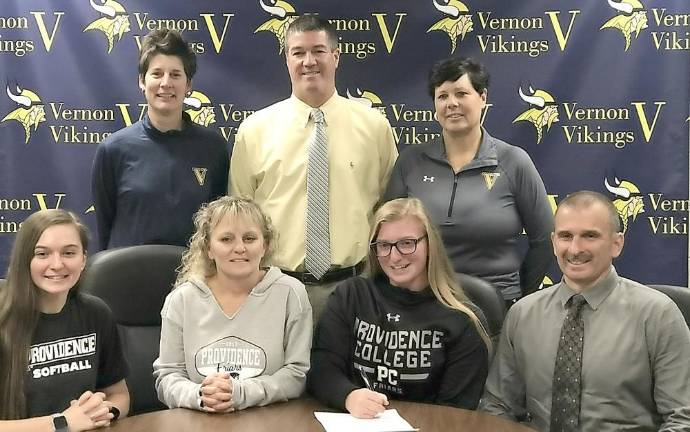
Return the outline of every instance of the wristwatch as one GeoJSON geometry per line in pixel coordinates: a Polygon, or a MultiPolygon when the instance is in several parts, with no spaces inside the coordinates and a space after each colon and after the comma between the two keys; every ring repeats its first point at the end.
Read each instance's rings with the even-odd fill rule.
{"type": "Polygon", "coordinates": [[[57,413],[56,414],[52,414],[52,418],[54,429],[55,432],[69,432],[69,427],[66,418],[63,414],[57,413]]]}
{"type": "Polygon", "coordinates": [[[111,422],[117,420],[121,414],[119,408],[113,405],[111,407],[110,405],[109,411],[112,415],[113,413],[113,419],[112,417],[111,422]]]}

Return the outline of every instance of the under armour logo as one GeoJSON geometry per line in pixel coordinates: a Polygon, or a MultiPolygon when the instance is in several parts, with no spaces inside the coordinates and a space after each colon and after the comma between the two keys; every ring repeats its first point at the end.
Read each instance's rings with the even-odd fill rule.
{"type": "Polygon", "coordinates": [[[398,314],[392,315],[394,314],[388,313],[386,315],[387,319],[389,322],[392,321],[399,322],[400,320],[400,315],[398,314]]]}
{"type": "Polygon", "coordinates": [[[435,178],[436,177],[430,176],[426,176],[426,174],[423,178],[423,181],[426,182],[434,182],[435,178]]]}

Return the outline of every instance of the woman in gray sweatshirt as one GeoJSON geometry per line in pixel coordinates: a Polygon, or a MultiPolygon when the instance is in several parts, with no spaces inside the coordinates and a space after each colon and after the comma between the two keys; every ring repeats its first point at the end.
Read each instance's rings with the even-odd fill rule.
{"type": "Polygon", "coordinates": [[[275,234],[269,218],[265,216],[254,202],[243,198],[223,197],[202,207],[195,217],[195,232],[182,262],[175,289],[168,295],[161,312],[162,322],[159,358],[153,364],[156,389],[160,400],[170,407],[183,407],[212,412],[227,412],[299,397],[304,389],[312,337],[312,312],[303,283],[283,273],[276,267],[266,267],[275,244],[275,234]]]}

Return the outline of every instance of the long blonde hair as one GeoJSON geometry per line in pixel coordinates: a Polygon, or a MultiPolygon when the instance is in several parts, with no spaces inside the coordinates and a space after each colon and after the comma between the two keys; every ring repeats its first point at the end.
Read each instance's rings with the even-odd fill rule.
{"type": "MultiPolygon", "coordinates": [[[[370,243],[376,242],[382,223],[395,221],[407,216],[415,217],[423,226],[426,232],[428,248],[427,265],[427,276],[430,287],[437,300],[444,306],[457,310],[467,315],[472,321],[489,350],[491,349],[491,342],[486,330],[477,316],[467,304],[471,303],[455,276],[455,274],[442,242],[439,232],[430,219],[421,201],[416,198],[399,198],[383,204],[376,212],[374,216],[374,223],[370,237],[370,243]]],[[[372,277],[383,272],[375,252],[370,248],[367,258],[367,264],[368,270],[372,277]]]]}
{"type": "Polygon", "coordinates": [[[269,217],[263,213],[258,204],[247,198],[224,196],[212,202],[202,205],[194,217],[195,231],[190,241],[189,248],[182,257],[182,261],[175,286],[188,281],[191,277],[204,281],[216,274],[215,262],[209,258],[208,253],[210,246],[211,233],[218,223],[226,216],[238,217],[254,223],[261,231],[266,251],[260,264],[263,268],[269,264],[277,242],[277,235],[269,217]]]}
{"type": "MultiPolygon", "coordinates": [[[[62,224],[74,226],[79,235],[84,254],[88,246],[88,229],[73,213],[60,209],[49,209],[39,211],[29,216],[22,224],[16,236],[11,253],[6,282],[0,289],[0,420],[20,419],[26,417],[27,409],[24,387],[24,376],[28,367],[29,351],[32,337],[39,320],[38,299],[38,288],[32,279],[30,267],[35,251],[35,247],[44,231],[49,227],[62,224]]],[[[79,283],[70,289],[72,293],[78,291],[79,283]]]]}

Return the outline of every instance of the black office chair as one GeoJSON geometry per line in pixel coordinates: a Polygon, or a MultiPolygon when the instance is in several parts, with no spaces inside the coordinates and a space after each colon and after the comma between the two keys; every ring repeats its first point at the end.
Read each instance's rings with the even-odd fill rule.
{"type": "Polygon", "coordinates": [[[686,287],[667,285],[660,285],[647,285],[650,287],[664,293],[674,301],[682,313],[689,328],[690,328],[690,289],[686,287]]]}
{"type": "Polygon", "coordinates": [[[488,325],[486,329],[493,341],[496,342],[501,331],[506,312],[505,302],[500,292],[490,283],[482,279],[462,273],[456,273],[457,278],[466,294],[473,303],[480,308],[486,318],[488,325]]]}
{"type": "Polygon", "coordinates": [[[108,250],[97,253],[88,260],[87,267],[81,280],[82,291],[102,298],[110,307],[117,323],[125,354],[130,366],[130,373],[127,382],[130,394],[132,415],[167,408],[158,400],[154,386],[152,363],[158,357],[161,325],[160,312],[165,298],[173,286],[176,276],[176,269],[180,264],[184,248],[176,246],[160,245],[142,245],[108,250]]]}

